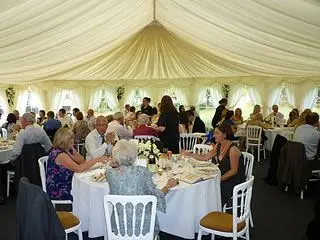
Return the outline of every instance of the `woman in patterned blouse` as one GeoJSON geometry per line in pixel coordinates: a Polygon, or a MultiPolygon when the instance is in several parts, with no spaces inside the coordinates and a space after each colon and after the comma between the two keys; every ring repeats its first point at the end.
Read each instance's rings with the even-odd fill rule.
{"type": "Polygon", "coordinates": [[[72,200],[71,191],[72,178],[74,172],[82,172],[91,168],[95,163],[107,160],[105,156],[86,161],[73,147],[74,143],[74,133],[69,128],[61,127],[56,133],[53,142],[53,147],[50,152],[48,157],[46,177],[46,182],[47,192],[49,196],[52,200],[72,200]]]}

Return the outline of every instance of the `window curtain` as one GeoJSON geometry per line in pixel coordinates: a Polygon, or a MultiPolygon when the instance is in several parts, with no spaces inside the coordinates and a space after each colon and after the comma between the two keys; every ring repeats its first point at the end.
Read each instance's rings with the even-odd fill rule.
{"type": "Polygon", "coordinates": [[[295,95],[295,86],[292,84],[286,84],[284,88],[285,93],[287,97],[288,103],[291,109],[296,108],[295,95]]]}
{"type": "Polygon", "coordinates": [[[51,104],[50,109],[55,112],[57,112],[60,108],[62,104],[62,102],[63,90],[58,88],[54,88],[53,90],[52,88],[51,94],[51,98],[50,96],[51,102],[51,104]]]}
{"type": "Polygon", "coordinates": [[[95,88],[90,91],[90,93],[89,108],[93,109],[95,111],[97,110],[100,104],[102,96],[103,90],[99,88],[100,89],[96,88],[95,88]]]}
{"type": "Polygon", "coordinates": [[[1,89],[0,94],[0,106],[2,107],[3,111],[2,119],[1,119],[2,121],[0,122],[4,122],[7,114],[9,113],[9,108],[5,92],[5,89],[3,92],[1,89]]]}
{"type": "Polygon", "coordinates": [[[18,111],[19,111],[21,115],[24,114],[27,106],[28,98],[28,90],[19,90],[18,92],[17,103],[17,107],[16,107],[18,111]]]}
{"type": "Polygon", "coordinates": [[[215,109],[218,105],[219,107],[219,103],[218,103],[221,99],[222,97],[221,84],[214,84],[210,86],[195,86],[194,90],[194,94],[197,100],[196,99],[196,103],[197,107],[201,102],[202,100],[206,95],[206,90],[208,89],[210,93],[212,101],[212,105],[215,109]]]}
{"type": "Polygon", "coordinates": [[[303,110],[307,108],[312,109],[313,109],[317,101],[318,95],[318,88],[314,88],[310,90],[309,90],[305,96],[304,101],[303,99],[302,110],[303,110]]]}
{"type": "Polygon", "coordinates": [[[273,86],[269,88],[268,101],[268,112],[270,112],[273,105],[279,105],[280,101],[280,97],[282,88],[283,87],[282,85],[278,86],[273,85],[273,86]]]}
{"type": "Polygon", "coordinates": [[[106,97],[109,107],[114,110],[118,108],[118,101],[116,96],[115,89],[109,86],[106,86],[105,84],[104,89],[105,89],[106,97]]]}
{"type": "Polygon", "coordinates": [[[236,105],[239,101],[243,95],[243,93],[242,88],[245,87],[241,84],[232,84],[234,85],[230,85],[230,90],[228,98],[228,106],[230,109],[234,109],[236,105]]]}
{"type": "Polygon", "coordinates": [[[177,101],[180,105],[189,106],[188,103],[188,101],[185,94],[184,93],[180,88],[175,87],[171,87],[171,88],[165,90],[164,93],[165,94],[160,95],[160,100],[163,95],[170,95],[168,96],[172,97],[173,92],[174,93],[177,99],[177,101]]]}

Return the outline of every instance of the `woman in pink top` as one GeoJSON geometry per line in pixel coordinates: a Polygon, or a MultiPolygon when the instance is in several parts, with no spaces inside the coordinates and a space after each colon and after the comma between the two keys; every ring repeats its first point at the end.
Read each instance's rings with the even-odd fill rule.
{"type": "Polygon", "coordinates": [[[141,114],[138,119],[138,125],[133,131],[133,136],[146,135],[153,136],[157,136],[157,132],[152,128],[146,125],[150,122],[150,117],[146,114],[141,114]]]}

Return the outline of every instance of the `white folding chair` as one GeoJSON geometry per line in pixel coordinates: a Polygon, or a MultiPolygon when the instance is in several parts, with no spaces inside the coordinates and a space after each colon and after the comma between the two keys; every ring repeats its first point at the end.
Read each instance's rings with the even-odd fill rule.
{"type": "Polygon", "coordinates": [[[193,148],[196,143],[198,137],[197,135],[189,134],[180,134],[179,148],[187,151],[193,151],[193,148]]]}
{"type": "Polygon", "coordinates": [[[13,181],[14,175],[15,177],[15,172],[13,171],[7,171],[7,197],[9,197],[10,193],[10,183],[14,182],[13,181]]]}
{"type": "Polygon", "coordinates": [[[258,151],[258,162],[260,162],[260,151],[263,151],[264,155],[264,159],[266,158],[265,149],[264,145],[261,142],[262,128],[258,126],[247,126],[246,145],[246,152],[248,152],[249,146],[253,147],[257,147],[258,151]]]}
{"type": "Polygon", "coordinates": [[[78,143],[74,144],[74,146],[78,153],[85,158],[86,157],[85,148],[85,143],[78,143]]]}
{"type": "Polygon", "coordinates": [[[198,153],[196,154],[204,155],[208,153],[212,148],[212,146],[204,144],[195,144],[193,148],[193,153],[198,153]]]}
{"type": "MultiPolygon", "coordinates": [[[[48,156],[44,156],[44,157],[39,158],[38,162],[40,171],[41,182],[42,184],[42,188],[44,192],[47,192],[46,185],[46,174],[47,166],[48,156]]],[[[51,200],[51,201],[54,206],[58,204],[72,204],[72,201],[70,200],[51,200]]]]}
{"type": "Polygon", "coordinates": [[[232,238],[233,240],[237,240],[239,236],[240,238],[245,236],[246,240],[250,240],[249,227],[249,221],[250,207],[254,177],[251,178],[251,179],[245,182],[234,187],[233,192],[233,208],[232,215],[227,213],[219,212],[211,212],[201,219],[199,226],[198,240],[201,240],[202,232],[212,233],[212,239],[214,240],[215,235],[232,238]]]}
{"type": "Polygon", "coordinates": [[[134,139],[140,140],[144,141],[151,140],[159,141],[160,139],[154,136],[150,135],[137,135],[139,136],[135,136],[134,139]]]}
{"type": "Polygon", "coordinates": [[[156,212],[157,198],[154,196],[146,195],[134,196],[106,195],[104,198],[104,203],[106,226],[106,234],[105,239],[129,240],[130,239],[153,240],[158,238],[154,236],[155,221],[156,217],[156,212]],[[142,233],[146,219],[145,216],[146,211],[150,211],[151,209],[150,226],[145,236],[142,233]],[[113,218],[115,226],[112,226],[117,229],[118,234],[117,235],[112,231],[111,218],[113,218]],[[128,217],[132,217],[132,229],[128,229],[129,225],[127,219],[128,217]],[[141,214],[141,218],[139,222],[136,213],[139,212],[138,209],[142,209],[141,214]],[[120,234],[120,225],[124,227],[124,235],[120,234]],[[136,224],[138,224],[139,234],[138,236],[135,235],[136,231],[136,224]],[[133,232],[131,236],[127,233],[133,232]]]}
{"type": "MultiPolygon", "coordinates": [[[[251,154],[246,152],[242,152],[245,168],[245,173],[246,181],[250,180],[252,178],[252,174],[254,161],[254,156],[251,154]]],[[[251,227],[254,227],[253,220],[251,212],[251,208],[249,209],[250,219],[249,218],[251,227]]],[[[225,211],[233,208],[230,206],[229,208],[226,204],[223,207],[223,212],[227,212],[225,211]]],[[[238,207],[240,207],[239,205],[238,207]]]]}

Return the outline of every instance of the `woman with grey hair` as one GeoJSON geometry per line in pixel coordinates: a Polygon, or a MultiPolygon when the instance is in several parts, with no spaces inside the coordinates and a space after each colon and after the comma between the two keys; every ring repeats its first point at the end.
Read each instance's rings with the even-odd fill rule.
{"type": "MultiPolygon", "coordinates": [[[[113,159],[118,165],[118,167],[110,169],[106,173],[109,185],[111,195],[153,195],[157,197],[157,210],[164,212],[166,211],[165,195],[171,188],[177,185],[177,180],[172,178],[168,180],[167,185],[163,188],[160,191],[152,181],[152,174],[144,167],[133,165],[137,158],[137,143],[134,139],[129,141],[122,139],[113,147],[113,159]]],[[[127,216],[128,226],[127,231],[130,237],[134,234],[138,235],[139,228],[137,224],[141,222],[142,207],[140,205],[140,209],[136,210],[137,214],[136,218],[137,220],[136,233],[133,233],[132,220],[132,215],[127,216]]],[[[145,234],[149,231],[151,212],[151,205],[146,209],[142,233],[145,234]]],[[[115,220],[113,215],[112,220],[112,230],[115,234],[119,234],[115,226],[115,220]]],[[[158,221],[156,218],[155,229],[155,235],[159,234],[159,226],[158,221]]],[[[124,225],[120,223],[120,234],[124,236],[124,225]]],[[[123,210],[119,208],[119,218],[122,217],[123,210]]],[[[128,211],[133,210],[128,206],[126,206],[128,211]]],[[[118,219],[122,222],[123,222],[123,219],[118,219]]]]}
{"type": "Polygon", "coordinates": [[[152,128],[146,125],[150,122],[150,117],[146,114],[141,114],[138,119],[138,125],[133,131],[133,136],[139,136],[143,135],[154,136],[156,137],[157,135],[157,131],[156,131],[152,128]]]}

